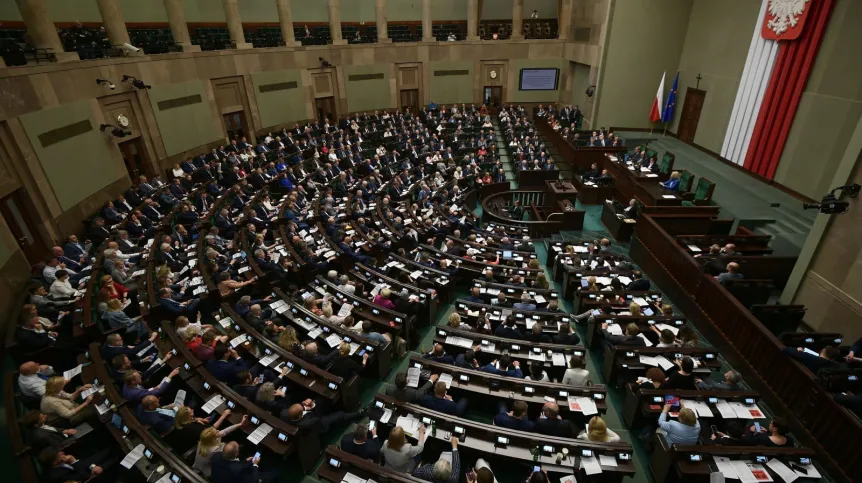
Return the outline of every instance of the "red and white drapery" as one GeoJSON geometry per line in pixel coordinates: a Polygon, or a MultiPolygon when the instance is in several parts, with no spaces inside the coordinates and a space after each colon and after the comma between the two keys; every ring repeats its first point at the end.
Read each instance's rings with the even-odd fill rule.
{"type": "Polygon", "coordinates": [[[833,5],[833,0],[764,0],[757,23],[722,148],[722,156],[761,176],[772,179],[776,170],[801,97],[815,60],[833,5]]]}

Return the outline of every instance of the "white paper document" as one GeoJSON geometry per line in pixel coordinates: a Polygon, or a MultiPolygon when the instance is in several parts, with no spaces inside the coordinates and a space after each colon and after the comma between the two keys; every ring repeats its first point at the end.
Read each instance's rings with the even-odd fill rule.
{"type": "Polygon", "coordinates": [[[185,390],[181,389],[177,392],[174,402],[174,404],[178,407],[183,405],[187,394],[185,390]]]}
{"type": "Polygon", "coordinates": [[[439,377],[438,381],[443,382],[446,384],[447,391],[451,386],[451,385],[453,378],[451,374],[446,374],[444,373],[439,375],[439,377]]]}
{"type": "Polygon", "coordinates": [[[327,343],[331,348],[335,348],[339,346],[343,340],[341,336],[339,334],[335,333],[331,333],[325,340],[327,343]]]}
{"type": "Polygon", "coordinates": [[[726,400],[720,399],[716,402],[715,406],[718,410],[722,418],[727,419],[732,419],[737,418],[736,412],[729,404],[726,400]]]}
{"type": "Polygon", "coordinates": [[[365,483],[365,479],[352,474],[348,472],[343,478],[341,483],[365,483]]]}
{"type": "Polygon", "coordinates": [[[753,475],[748,463],[744,461],[733,460],[729,463],[736,473],[739,480],[743,483],[757,483],[757,478],[753,475]]]}
{"type": "Polygon", "coordinates": [[[64,371],[63,375],[64,379],[69,380],[73,379],[77,375],[81,374],[83,366],[79,364],[79,365],[73,368],[66,371],[64,371]]]}
{"type": "Polygon", "coordinates": [[[622,336],[623,335],[623,331],[620,325],[615,323],[613,324],[609,324],[607,327],[607,331],[612,335],[622,336]]]}
{"type": "Polygon", "coordinates": [[[661,369],[665,370],[665,371],[673,367],[674,365],[675,364],[662,355],[658,355],[654,357],[654,358],[657,363],[661,369]]]}
{"type": "Polygon", "coordinates": [[[202,408],[205,413],[209,414],[219,406],[225,402],[225,398],[219,394],[215,394],[207,403],[206,402],[202,408]]]}
{"type": "Polygon", "coordinates": [[[121,466],[125,468],[130,469],[139,459],[143,457],[145,448],[144,444],[139,444],[127,454],[121,462],[121,466]]]}
{"type": "Polygon", "coordinates": [[[265,423],[263,423],[250,434],[247,438],[249,441],[256,445],[260,443],[273,429],[272,427],[265,423]]]}
{"type": "Polygon", "coordinates": [[[687,248],[691,251],[697,253],[702,251],[698,246],[694,245],[687,245],[687,248]]]}
{"type": "Polygon", "coordinates": [[[419,384],[421,369],[414,367],[409,367],[407,373],[407,386],[410,387],[417,388],[419,384]]]}
{"type": "Polygon", "coordinates": [[[679,328],[666,324],[661,323],[657,323],[655,326],[659,331],[664,330],[666,329],[670,331],[674,334],[674,336],[678,335],[679,329],[679,328]]]}
{"type": "Polygon", "coordinates": [[[655,367],[659,366],[658,365],[658,363],[655,357],[647,356],[643,355],[639,355],[639,363],[655,367]]]}
{"type": "Polygon", "coordinates": [[[399,417],[396,421],[396,426],[400,426],[406,433],[411,435],[416,434],[421,423],[420,420],[408,415],[399,417]]]}
{"type": "Polygon", "coordinates": [[[649,347],[653,346],[653,343],[649,341],[649,340],[644,334],[640,333],[637,335],[643,339],[646,346],[649,347]]]}
{"type": "Polygon", "coordinates": [[[768,460],[766,466],[769,468],[777,475],[786,483],[790,483],[794,481],[800,477],[792,470],[781,461],[775,458],[768,460]]]}
{"type": "Polygon", "coordinates": [[[274,353],[266,356],[260,359],[259,361],[262,366],[267,367],[271,365],[274,361],[278,360],[278,354],[274,353]]]}
{"type": "Polygon", "coordinates": [[[585,416],[593,415],[598,413],[597,408],[595,402],[591,398],[583,397],[579,397],[577,400],[582,412],[585,416]]]}
{"type": "Polygon", "coordinates": [[[385,424],[386,424],[390,421],[393,414],[393,410],[387,408],[383,410],[383,415],[379,418],[379,422],[385,424]]]}
{"type": "Polygon", "coordinates": [[[586,475],[590,475],[602,473],[601,465],[596,457],[581,457],[581,466],[584,470],[586,475]]]}
{"type": "Polygon", "coordinates": [[[618,465],[614,456],[599,455],[598,457],[601,466],[613,467],[617,467],[618,465]]]}
{"type": "Polygon", "coordinates": [[[673,199],[677,196],[673,195],[663,195],[661,196],[665,199],[673,199]]]}
{"type": "Polygon", "coordinates": [[[725,478],[732,479],[739,479],[733,466],[731,462],[730,458],[719,456],[714,455],[713,458],[717,468],[724,476],[725,478]]]}

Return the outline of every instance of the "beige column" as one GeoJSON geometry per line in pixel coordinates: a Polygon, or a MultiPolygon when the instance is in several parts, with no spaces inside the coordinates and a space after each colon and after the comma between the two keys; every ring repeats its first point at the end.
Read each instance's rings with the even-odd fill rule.
{"type": "Polygon", "coordinates": [[[130,43],[128,32],[126,28],[123,15],[117,0],[97,0],[98,7],[102,20],[103,25],[106,31],[108,37],[111,44],[117,46],[126,43],[130,43]]]}
{"type": "Polygon", "coordinates": [[[21,15],[27,29],[27,33],[32,40],[34,47],[41,49],[49,49],[54,55],[58,62],[62,62],[75,60],[79,60],[78,52],[65,52],[62,45],[50,14],[45,0],[16,0],[21,15]]]}
{"type": "Polygon", "coordinates": [[[237,49],[248,49],[253,48],[253,44],[245,42],[241,19],[238,6],[238,0],[223,0],[223,6],[229,32],[231,40],[235,43],[237,49]]]}
{"type": "Polygon", "coordinates": [[[340,0],[328,0],[330,32],[333,45],[344,45],[348,43],[342,37],[340,14],[340,0]]]}
{"type": "Polygon", "coordinates": [[[191,44],[190,36],[184,13],[182,0],[163,0],[164,6],[168,19],[169,24],[175,43],[181,47],[182,51],[187,52],[197,52],[201,50],[200,46],[191,44]]]}
{"type": "Polygon", "coordinates": [[[386,0],[376,0],[376,15],[377,37],[377,43],[389,43],[393,41],[388,36],[388,22],[386,14],[386,0]]]}
{"type": "Polygon", "coordinates": [[[479,7],[479,0],[467,0],[467,40],[479,40],[478,31],[479,7]]]}
{"type": "Polygon", "coordinates": [[[558,15],[558,39],[563,40],[568,39],[571,26],[572,7],[571,0],[561,0],[558,15]]]}
{"type": "Polygon", "coordinates": [[[524,40],[523,28],[524,0],[514,0],[513,5],[513,15],[511,39],[514,40],[524,40]]]}
{"type": "Polygon", "coordinates": [[[422,9],[422,27],[423,31],[422,36],[422,42],[432,42],[436,40],[433,35],[432,26],[432,17],[431,0],[423,0],[422,9]]]}
{"type": "Polygon", "coordinates": [[[293,22],[291,5],[290,0],[276,0],[276,4],[282,36],[286,46],[292,47],[301,45],[301,43],[296,41],[293,22]]]}

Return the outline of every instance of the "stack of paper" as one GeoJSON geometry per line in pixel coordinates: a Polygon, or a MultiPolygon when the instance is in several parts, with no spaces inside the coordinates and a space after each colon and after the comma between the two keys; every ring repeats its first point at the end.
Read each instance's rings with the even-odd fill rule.
{"type": "Polygon", "coordinates": [[[615,457],[613,456],[599,455],[598,457],[601,466],[613,467],[617,467],[618,465],[615,457]]]}
{"type": "Polygon", "coordinates": [[[473,341],[469,339],[461,337],[453,336],[447,336],[445,343],[455,345],[460,347],[469,348],[473,347],[473,341]]]}
{"type": "Polygon", "coordinates": [[[545,362],[546,358],[544,352],[538,353],[531,351],[529,352],[528,353],[528,359],[531,360],[541,362],[545,362]]]}
{"type": "Polygon", "coordinates": [[[279,355],[274,353],[261,358],[259,361],[262,366],[267,367],[269,366],[278,359],[279,355]]]}
{"type": "Polygon", "coordinates": [[[735,413],[737,418],[744,419],[763,419],[766,417],[761,410],[755,405],[747,406],[742,403],[736,402],[731,402],[727,404],[732,408],[735,413]]]}
{"type": "Polygon", "coordinates": [[[331,333],[325,340],[330,347],[334,348],[339,346],[343,340],[341,336],[339,334],[335,333],[331,333]]]}
{"type": "Polygon", "coordinates": [[[451,374],[448,374],[444,373],[439,375],[439,377],[438,381],[440,382],[444,382],[446,385],[447,391],[451,386],[451,385],[453,378],[451,374]]]}
{"type": "Polygon", "coordinates": [[[648,365],[656,367],[658,366],[658,363],[654,357],[642,355],[639,355],[639,362],[642,364],[648,365]]]}
{"type": "Polygon", "coordinates": [[[418,431],[421,421],[417,419],[410,415],[406,416],[400,416],[396,421],[396,425],[402,428],[405,433],[412,435],[418,431]]]}
{"type": "Polygon", "coordinates": [[[416,388],[419,384],[421,369],[414,367],[409,367],[407,373],[407,386],[416,388]]]}
{"type": "Polygon", "coordinates": [[[379,420],[379,422],[384,424],[388,423],[391,419],[393,412],[391,409],[385,408],[383,411],[383,413],[378,420],[379,420]]]}
{"type": "Polygon", "coordinates": [[[580,460],[581,467],[584,471],[586,475],[598,474],[602,473],[601,465],[596,457],[581,457],[580,460]]]}
{"type": "Polygon", "coordinates": [[[715,456],[714,454],[713,458],[717,468],[727,479],[739,479],[733,465],[732,466],[731,461],[729,457],[715,456]]]}
{"type": "Polygon", "coordinates": [[[185,390],[181,389],[177,392],[174,402],[174,404],[178,407],[183,405],[187,394],[185,390]]]}
{"type": "Polygon", "coordinates": [[[349,473],[346,473],[341,482],[342,483],[365,483],[366,481],[365,479],[352,474],[348,472],[349,473]]]}
{"type": "Polygon", "coordinates": [[[127,454],[121,462],[121,465],[129,470],[140,458],[142,458],[145,450],[145,446],[143,444],[139,444],[127,454]]]}
{"type": "Polygon", "coordinates": [[[730,405],[728,402],[720,398],[715,405],[719,412],[722,418],[727,419],[732,419],[737,418],[736,412],[730,405]]]}
{"type": "MultiPolygon", "coordinates": [[[[579,406],[580,410],[585,416],[589,416],[598,413],[597,408],[595,402],[591,398],[585,397],[577,397],[577,405],[579,406]]],[[[571,407],[571,400],[570,402],[570,409],[571,407]]]]}
{"type": "Polygon", "coordinates": [[[235,348],[247,341],[247,337],[246,334],[240,334],[240,335],[234,338],[230,341],[230,347],[235,348]]]}
{"type": "Polygon", "coordinates": [[[247,438],[251,442],[256,445],[260,443],[273,429],[272,427],[265,423],[263,423],[254,430],[247,438]]]}
{"type": "Polygon", "coordinates": [[[789,468],[784,463],[777,459],[773,458],[768,461],[766,465],[768,467],[781,478],[784,482],[789,483],[794,481],[799,478],[796,472],[789,468]]]}
{"type": "Polygon", "coordinates": [[[566,365],[566,362],[565,355],[561,353],[552,353],[552,362],[553,366],[561,366],[561,367],[566,365]]]}
{"type": "Polygon", "coordinates": [[[662,370],[666,371],[674,366],[674,363],[668,360],[664,355],[658,355],[654,357],[654,358],[657,363],[662,370]]]}
{"type": "Polygon", "coordinates": [[[713,413],[709,405],[703,402],[691,400],[681,400],[681,405],[694,411],[695,411],[698,417],[713,417],[713,413]]]}
{"type": "Polygon", "coordinates": [[[219,406],[225,402],[225,398],[219,394],[215,394],[209,401],[206,402],[202,408],[205,413],[209,414],[219,406]]]}

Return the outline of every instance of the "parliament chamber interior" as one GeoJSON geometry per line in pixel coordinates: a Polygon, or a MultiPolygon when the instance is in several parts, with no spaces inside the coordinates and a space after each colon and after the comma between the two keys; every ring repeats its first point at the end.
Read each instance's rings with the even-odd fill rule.
{"type": "Polygon", "coordinates": [[[862,181],[862,1],[840,0],[10,0],[0,3],[0,305],[3,334],[2,463],[9,482],[413,483],[854,482],[862,481],[862,276],[862,210],[856,201],[862,181]]]}

